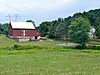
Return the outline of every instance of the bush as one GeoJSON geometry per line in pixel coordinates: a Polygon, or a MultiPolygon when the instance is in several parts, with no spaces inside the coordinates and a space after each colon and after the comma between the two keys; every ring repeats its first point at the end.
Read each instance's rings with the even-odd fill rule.
{"type": "Polygon", "coordinates": [[[28,45],[22,45],[24,46],[17,44],[16,44],[11,47],[7,47],[4,49],[9,50],[23,50],[36,49],[47,49],[47,47],[34,46],[28,45]]]}
{"type": "Polygon", "coordinates": [[[92,45],[88,45],[87,49],[98,50],[100,50],[100,46],[92,45]]]}
{"type": "Polygon", "coordinates": [[[82,49],[86,49],[86,44],[82,44],[77,46],[74,48],[81,50],[82,49]]]}
{"type": "Polygon", "coordinates": [[[22,45],[16,44],[15,45],[14,44],[12,48],[18,50],[19,50],[23,47],[20,46],[22,45]]]}
{"type": "Polygon", "coordinates": [[[83,49],[81,45],[79,45],[75,47],[75,49],[79,49],[79,50],[83,49]]]}
{"type": "Polygon", "coordinates": [[[100,50],[100,46],[97,46],[93,49],[97,50],[100,50]]]}

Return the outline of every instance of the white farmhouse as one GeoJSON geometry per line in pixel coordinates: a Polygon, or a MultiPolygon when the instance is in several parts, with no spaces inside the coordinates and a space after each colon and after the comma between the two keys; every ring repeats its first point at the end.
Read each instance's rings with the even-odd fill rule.
{"type": "Polygon", "coordinates": [[[92,40],[95,36],[96,29],[93,27],[90,28],[89,36],[92,40]]]}

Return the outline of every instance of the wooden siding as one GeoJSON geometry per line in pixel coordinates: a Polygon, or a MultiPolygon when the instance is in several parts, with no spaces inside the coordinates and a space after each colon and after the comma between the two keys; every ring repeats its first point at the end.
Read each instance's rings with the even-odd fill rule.
{"type": "Polygon", "coordinates": [[[30,37],[30,38],[34,36],[40,36],[40,34],[37,30],[33,30],[27,29],[29,30],[23,29],[13,29],[13,37],[16,38],[18,37],[16,36],[23,36],[30,37]],[[25,35],[22,34],[24,34],[23,31],[25,31],[25,35]]]}
{"type": "Polygon", "coordinates": [[[13,36],[13,30],[11,25],[9,25],[8,31],[8,35],[11,36],[13,36]]]}
{"type": "Polygon", "coordinates": [[[32,38],[34,36],[38,36],[36,37],[40,36],[40,34],[37,30],[33,29],[12,29],[11,24],[9,27],[8,35],[13,38],[17,38],[19,36],[29,37],[32,38]]]}

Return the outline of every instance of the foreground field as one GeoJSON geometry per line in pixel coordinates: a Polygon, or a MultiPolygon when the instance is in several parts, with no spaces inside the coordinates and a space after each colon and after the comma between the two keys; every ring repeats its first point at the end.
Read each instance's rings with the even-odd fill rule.
{"type": "Polygon", "coordinates": [[[1,36],[0,41],[1,44],[0,45],[1,50],[0,51],[0,75],[100,75],[100,50],[77,50],[66,47],[60,47],[55,44],[64,43],[62,42],[47,41],[39,42],[21,43],[18,43],[16,41],[10,39],[5,37],[6,36],[1,36]],[[14,45],[12,44],[17,44],[15,43],[23,45],[30,45],[43,47],[42,49],[38,49],[20,50],[8,50],[3,48],[6,47],[14,45]],[[6,40],[6,41],[4,40],[5,38],[6,40]],[[9,40],[10,42],[10,43],[8,42],[9,40]]]}

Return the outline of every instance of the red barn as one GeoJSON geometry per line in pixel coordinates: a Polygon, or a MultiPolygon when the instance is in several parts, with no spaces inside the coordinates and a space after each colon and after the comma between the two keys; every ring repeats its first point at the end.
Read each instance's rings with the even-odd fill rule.
{"type": "Polygon", "coordinates": [[[9,27],[8,31],[9,29],[8,33],[9,37],[13,38],[17,39],[15,38],[19,38],[23,39],[27,38],[32,40],[39,39],[40,35],[40,33],[35,29],[34,25],[30,22],[11,22],[9,26],[9,27]]]}

